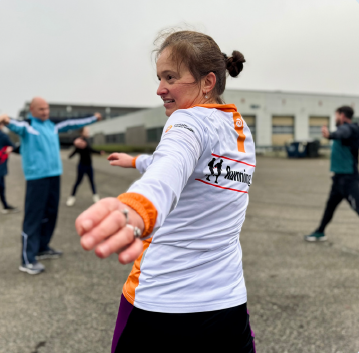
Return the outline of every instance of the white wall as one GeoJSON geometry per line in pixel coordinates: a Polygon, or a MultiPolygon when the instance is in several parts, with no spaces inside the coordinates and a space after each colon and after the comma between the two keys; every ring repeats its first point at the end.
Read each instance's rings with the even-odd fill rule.
{"type": "Polygon", "coordinates": [[[156,127],[164,126],[168,118],[165,114],[165,110],[163,106],[154,108],[143,110],[116,118],[111,119],[99,122],[95,124],[89,126],[90,130],[90,135],[92,136],[98,133],[102,133],[106,135],[111,134],[121,133],[125,133],[127,128],[130,127],[144,125],[146,129],[156,127]]]}
{"type": "MultiPolygon", "coordinates": [[[[257,146],[270,146],[272,142],[272,115],[279,115],[294,116],[295,134],[295,139],[302,140],[309,139],[309,116],[327,116],[331,117],[331,128],[335,129],[334,116],[335,109],[343,105],[349,105],[357,109],[356,116],[359,116],[359,96],[324,95],[320,94],[298,93],[259,91],[227,90],[224,95],[224,100],[228,103],[234,103],[242,115],[256,115],[256,142],[257,146]]],[[[95,124],[90,127],[91,136],[97,133],[111,134],[120,133],[124,133],[128,127],[144,125],[146,129],[154,127],[160,127],[164,126],[167,119],[164,112],[164,108],[162,106],[155,108],[141,111],[105,121],[95,124]]]]}
{"type": "Polygon", "coordinates": [[[304,140],[309,139],[309,116],[327,116],[331,118],[331,129],[335,129],[335,111],[339,106],[346,105],[351,106],[358,111],[355,116],[359,116],[359,96],[326,95],[322,94],[297,93],[279,92],[256,91],[227,90],[224,95],[225,103],[235,103],[241,115],[256,115],[257,131],[256,142],[257,146],[270,146],[272,139],[272,116],[277,115],[295,116],[295,139],[300,140],[304,140]]]}

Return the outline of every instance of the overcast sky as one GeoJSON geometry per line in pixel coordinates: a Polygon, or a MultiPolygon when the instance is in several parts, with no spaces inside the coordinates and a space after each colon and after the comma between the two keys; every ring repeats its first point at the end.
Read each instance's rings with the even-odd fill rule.
{"type": "Polygon", "coordinates": [[[329,93],[359,95],[359,0],[154,0],[0,0],[0,111],[16,116],[23,104],[38,94],[51,102],[132,106],[154,106],[162,104],[156,94],[157,83],[154,63],[150,56],[156,34],[163,28],[178,26],[200,30],[212,36],[227,55],[234,49],[243,52],[247,61],[243,72],[238,79],[228,79],[228,88],[329,93]]]}

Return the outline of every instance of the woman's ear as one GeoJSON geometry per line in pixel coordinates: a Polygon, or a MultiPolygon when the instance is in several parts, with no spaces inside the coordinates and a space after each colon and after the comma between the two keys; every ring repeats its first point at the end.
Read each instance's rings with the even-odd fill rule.
{"type": "Polygon", "coordinates": [[[202,89],[204,94],[210,93],[214,88],[216,83],[216,75],[212,72],[210,72],[204,79],[202,89]]]}

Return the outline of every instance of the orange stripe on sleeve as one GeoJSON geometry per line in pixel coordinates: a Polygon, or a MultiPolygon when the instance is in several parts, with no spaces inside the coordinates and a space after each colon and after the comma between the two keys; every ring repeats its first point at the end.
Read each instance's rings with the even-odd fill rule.
{"type": "Polygon", "coordinates": [[[123,287],[123,294],[130,304],[134,305],[135,297],[135,291],[137,287],[139,284],[139,277],[141,273],[140,266],[143,255],[145,251],[149,246],[152,240],[152,238],[143,241],[143,246],[144,244],[143,250],[141,254],[135,261],[131,271],[126,282],[125,283],[123,287]]]}
{"type": "Polygon", "coordinates": [[[157,211],[155,207],[152,202],[142,195],[137,193],[125,193],[118,196],[119,200],[133,209],[140,215],[144,222],[145,226],[142,237],[145,237],[151,234],[156,222],[157,216],[157,211]]]}
{"type": "Polygon", "coordinates": [[[136,161],[138,157],[139,156],[137,156],[133,158],[132,161],[132,167],[135,168],[136,168],[136,161]]]}
{"type": "Polygon", "coordinates": [[[233,112],[233,114],[234,128],[238,135],[237,142],[238,151],[241,152],[245,152],[245,148],[244,143],[246,137],[243,131],[244,127],[244,123],[242,118],[240,114],[237,112],[233,112]]]}
{"type": "MultiPolygon", "coordinates": [[[[152,233],[156,221],[157,215],[157,211],[152,202],[142,195],[137,193],[125,193],[118,196],[119,200],[133,209],[140,215],[144,222],[145,226],[142,237],[144,237],[152,233]]],[[[152,238],[143,241],[143,250],[140,256],[135,261],[130,274],[123,288],[123,294],[128,301],[133,305],[135,300],[135,291],[139,283],[139,277],[141,273],[140,265],[144,252],[149,246],[152,240],[152,238]]]]}

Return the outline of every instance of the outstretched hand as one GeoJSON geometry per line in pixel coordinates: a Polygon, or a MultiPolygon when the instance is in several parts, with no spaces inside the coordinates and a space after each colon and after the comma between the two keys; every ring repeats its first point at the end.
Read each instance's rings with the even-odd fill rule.
{"type": "Polygon", "coordinates": [[[78,233],[81,237],[81,245],[86,251],[95,250],[96,255],[101,258],[106,258],[115,253],[119,254],[118,258],[123,265],[136,260],[141,253],[143,248],[143,244],[141,240],[134,237],[134,232],[131,226],[138,227],[143,233],[144,227],[144,222],[137,212],[121,202],[116,198],[104,198],[86,210],[76,219],[75,226],[78,233]],[[129,221],[126,226],[126,218],[122,212],[126,208],[129,212],[129,221]]]}
{"type": "Polygon", "coordinates": [[[1,114],[0,117],[0,124],[5,123],[3,124],[7,124],[6,125],[10,123],[10,117],[6,114],[1,114]]]}
{"type": "Polygon", "coordinates": [[[329,130],[327,126],[322,126],[322,133],[323,137],[328,138],[329,138],[330,134],[329,130]]]}
{"type": "Polygon", "coordinates": [[[87,146],[87,142],[81,138],[79,137],[75,139],[74,143],[73,143],[75,147],[81,149],[85,149],[87,146]]]}
{"type": "Polygon", "coordinates": [[[95,112],[94,115],[97,119],[97,121],[98,121],[102,120],[102,116],[101,113],[97,112],[95,112]]]}
{"type": "Polygon", "coordinates": [[[118,166],[126,168],[133,168],[132,162],[134,157],[131,156],[125,153],[112,153],[107,159],[109,160],[111,165],[116,166],[118,166]]]}

